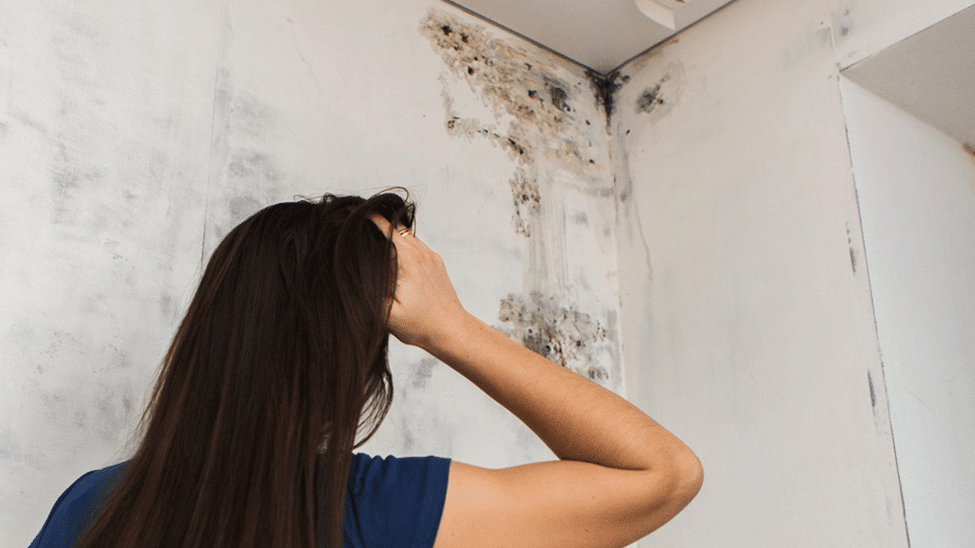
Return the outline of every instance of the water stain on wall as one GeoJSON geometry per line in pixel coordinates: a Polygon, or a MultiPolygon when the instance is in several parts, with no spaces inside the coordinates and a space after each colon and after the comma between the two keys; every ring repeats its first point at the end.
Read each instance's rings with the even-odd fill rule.
{"type": "Polygon", "coordinates": [[[510,324],[511,328],[502,328],[512,338],[542,356],[593,380],[603,381],[609,379],[609,372],[597,363],[594,346],[607,340],[607,329],[589,314],[578,311],[574,305],[561,303],[556,297],[543,295],[536,291],[530,294],[528,300],[519,295],[510,294],[501,300],[498,318],[501,322],[510,324]]]}

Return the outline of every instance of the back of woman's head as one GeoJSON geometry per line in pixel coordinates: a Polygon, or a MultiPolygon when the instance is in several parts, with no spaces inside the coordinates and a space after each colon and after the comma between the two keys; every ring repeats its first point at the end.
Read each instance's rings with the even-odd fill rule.
{"type": "Polygon", "coordinates": [[[259,211],[232,230],[216,248],[166,358],[142,424],[144,437],[127,471],[81,545],[89,547],[311,547],[327,539],[329,547],[340,545],[345,486],[352,449],[372,435],[385,415],[393,394],[387,359],[387,318],[396,283],[395,248],[371,219],[378,214],[395,224],[413,225],[413,206],[396,194],[384,193],[371,198],[327,196],[319,200],[276,204],[259,211]]]}

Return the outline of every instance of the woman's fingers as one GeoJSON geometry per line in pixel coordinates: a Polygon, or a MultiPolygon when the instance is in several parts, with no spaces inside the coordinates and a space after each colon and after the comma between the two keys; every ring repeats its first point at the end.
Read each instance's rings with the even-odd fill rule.
{"type": "Polygon", "coordinates": [[[463,310],[441,258],[407,229],[403,226],[391,227],[389,222],[380,216],[373,216],[373,222],[390,237],[396,249],[398,264],[397,283],[388,326],[391,333],[404,343],[423,347],[431,339],[437,337],[437,330],[442,328],[452,315],[463,310]]]}

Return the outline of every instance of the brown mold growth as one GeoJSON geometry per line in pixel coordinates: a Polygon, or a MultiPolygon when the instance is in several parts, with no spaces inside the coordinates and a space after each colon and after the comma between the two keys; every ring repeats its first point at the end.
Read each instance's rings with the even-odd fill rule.
{"type": "Polygon", "coordinates": [[[510,294],[500,302],[499,321],[512,324],[512,328],[501,328],[507,335],[542,356],[595,381],[605,381],[609,379],[609,372],[597,363],[595,356],[607,340],[607,330],[588,314],[576,310],[574,305],[565,306],[554,297],[545,297],[539,292],[533,291],[527,301],[520,295],[510,294]]]}
{"type": "Polygon", "coordinates": [[[533,226],[538,222],[540,211],[540,195],[537,181],[527,175],[524,169],[519,168],[509,183],[511,189],[514,206],[514,212],[512,216],[512,223],[517,233],[529,238],[532,234],[533,226]]]}
{"type": "Polygon", "coordinates": [[[558,71],[530,56],[525,51],[491,35],[483,26],[464,22],[451,15],[432,9],[420,24],[420,33],[428,38],[455,79],[465,81],[482,102],[492,110],[495,120],[485,121],[464,117],[454,109],[450,78],[442,77],[447,130],[453,135],[481,136],[508,150],[511,156],[524,165],[546,157],[564,164],[566,168],[586,172],[591,171],[587,149],[592,146],[593,125],[585,122],[584,116],[578,116],[576,105],[583,96],[589,104],[594,100],[584,76],[580,74],[577,81],[565,71],[558,71]]]}

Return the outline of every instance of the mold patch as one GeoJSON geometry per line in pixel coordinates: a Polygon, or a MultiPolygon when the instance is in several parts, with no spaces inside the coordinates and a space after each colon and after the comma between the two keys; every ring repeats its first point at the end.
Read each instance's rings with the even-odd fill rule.
{"type": "Polygon", "coordinates": [[[514,206],[514,212],[512,216],[512,223],[516,233],[529,238],[533,231],[533,227],[537,224],[540,213],[540,195],[537,181],[527,175],[523,169],[518,169],[509,183],[511,189],[514,206]]]}
{"type": "Polygon", "coordinates": [[[628,77],[622,77],[619,71],[614,71],[605,75],[591,71],[588,74],[590,80],[590,84],[596,98],[597,105],[601,107],[605,114],[606,118],[606,128],[610,127],[612,115],[615,109],[615,94],[628,77]]]}
{"type": "Polygon", "coordinates": [[[592,147],[592,127],[575,118],[575,104],[583,93],[584,81],[570,82],[564,74],[546,66],[522,50],[494,37],[482,26],[464,23],[450,15],[431,10],[420,24],[420,31],[431,43],[454,78],[466,82],[468,86],[492,112],[495,120],[485,121],[464,117],[453,109],[453,96],[461,91],[453,89],[451,79],[443,77],[446,118],[445,124],[450,134],[487,137],[497,145],[507,150],[517,162],[526,165],[545,157],[555,160],[567,168],[586,173],[589,169],[587,148],[592,147]]]}
{"type": "Polygon", "coordinates": [[[654,124],[668,114],[673,108],[680,98],[683,90],[684,71],[682,65],[678,63],[672,63],[668,65],[666,74],[655,83],[647,88],[636,98],[636,113],[648,115],[650,124],[654,124]]]}
{"type": "Polygon", "coordinates": [[[538,354],[595,381],[606,381],[609,377],[608,371],[597,363],[595,347],[607,340],[607,330],[590,315],[576,310],[574,305],[565,306],[554,297],[545,297],[539,292],[533,291],[527,301],[521,296],[510,294],[501,301],[498,318],[501,322],[510,323],[512,327],[506,330],[506,334],[538,354]]]}

